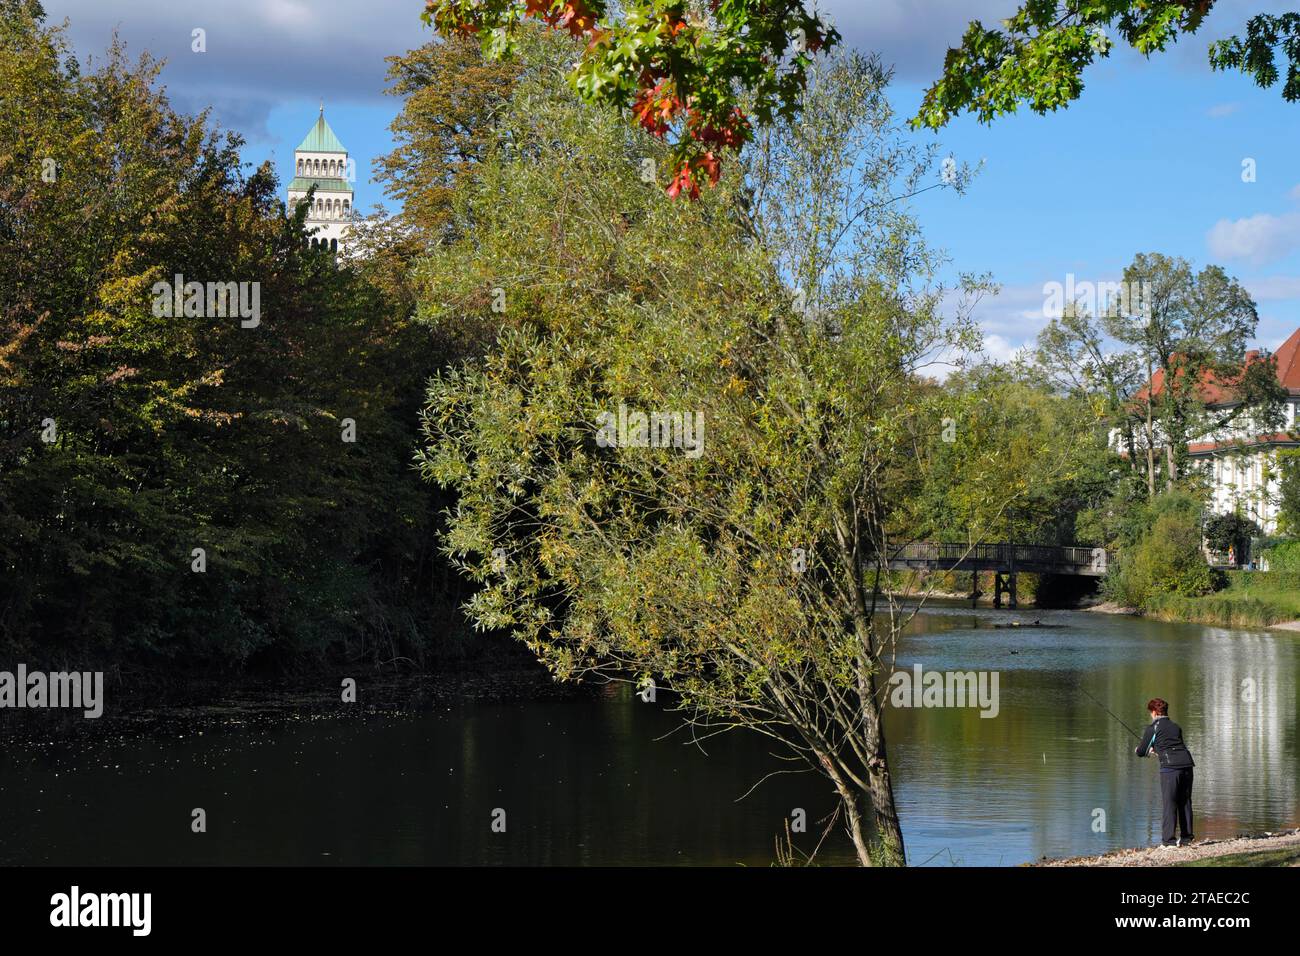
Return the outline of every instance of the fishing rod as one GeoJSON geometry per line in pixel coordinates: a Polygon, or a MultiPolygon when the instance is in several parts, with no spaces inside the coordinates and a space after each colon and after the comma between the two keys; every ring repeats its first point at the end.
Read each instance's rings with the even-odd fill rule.
{"type": "Polygon", "coordinates": [[[1104,710],[1133,736],[1141,740],[1141,735],[1130,727],[1101,702],[1084,688],[1080,686],[1080,689],[1087,697],[1104,710]]]}

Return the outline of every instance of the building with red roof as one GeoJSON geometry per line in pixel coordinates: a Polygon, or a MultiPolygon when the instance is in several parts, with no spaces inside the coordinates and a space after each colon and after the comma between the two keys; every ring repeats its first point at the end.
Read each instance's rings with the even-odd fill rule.
{"type": "MultiPolygon", "coordinates": [[[[1236,511],[1253,520],[1268,534],[1275,533],[1280,493],[1276,452],[1284,448],[1300,448],[1300,365],[1300,329],[1296,329],[1274,354],[1277,378],[1288,394],[1283,431],[1260,432],[1246,415],[1221,431],[1201,436],[1188,444],[1188,452],[1193,462],[1210,478],[1213,491],[1212,508],[1217,513],[1225,514],[1236,511]]],[[[1210,374],[1204,377],[1199,390],[1210,409],[1228,411],[1241,403],[1232,383],[1220,381],[1210,374]]],[[[1245,356],[1248,363],[1268,356],[1253,350],[1245,356]]],[[[1158,374],[1152,381],[1153,394],[1158,394],[1160,383],[1158,374]]]]}
{"type": "MultiPolygon", "coordinates": [[[[1277,452],[1284,448],[1300,448],[1300,329],[1295,330],[1273,355],[1278,380],[1288,394],[1281,430],[1258,427],[1246,413],[1221,429],[1198,436],[1186,446],[1193,466],[1208,477],[1213,492],[1211,507],[1218,514],[1237,512],[1255,521],[1267,535],[1275,532],[1280,495],[1277,452]]],[[[1208,370],[1202,373],[1197,390],[1210,411],[1225,415],[1241,404],[1238,382],[1222,379],[1208,370]]],[[[1164,371],[1156,371],[1149,386],[1152,398],[1158,398],[1164,390],[1164,371]]],[[[1146,405],[1148,390],[1145,386],[1133,396],[1135,411],[1146,405]]],[[[1246,365],[1269,358],[1268,353],[1252,350],[1245,355],[1246,365]]],[[[1111,434],[1113,446],[1120,450],[1118,429],[1111,434]]],[[[1157,425],[1156,444],[1162,440],[1157,425]]]]}

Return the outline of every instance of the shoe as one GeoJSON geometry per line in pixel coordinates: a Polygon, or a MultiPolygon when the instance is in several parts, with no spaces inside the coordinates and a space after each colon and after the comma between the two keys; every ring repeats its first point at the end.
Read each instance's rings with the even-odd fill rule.
{"type": "Polygon", "coordinates": [[[1194,838],[1192,837],[1181,838],[1177,845],[1190,847],[1192,844],[1194,838]]]}

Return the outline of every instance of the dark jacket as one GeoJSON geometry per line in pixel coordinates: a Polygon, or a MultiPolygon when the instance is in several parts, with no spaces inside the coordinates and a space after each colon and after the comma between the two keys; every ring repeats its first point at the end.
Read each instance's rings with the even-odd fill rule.
{"type": "Polygon", "coordinates": [[[1141,741],[1135,751],[1138,757],[1145,757],[1149,750],[1154,750],[1160,762],[1161,771],[1186,769],[1195,766],[1192,756],[1184,742],[1181,728],[1167,717],[1158,717],[1142,732],[1141,741]]]}

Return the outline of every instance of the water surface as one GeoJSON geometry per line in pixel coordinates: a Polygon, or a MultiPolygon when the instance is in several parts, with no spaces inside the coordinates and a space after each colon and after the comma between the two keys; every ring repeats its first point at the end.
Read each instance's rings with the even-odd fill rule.
{"type": "MultiPolygon", "coordinates": [[[[809,832],[794,838],[806,852],[816,844],[835,802],[826,782],[775,757],[764,739],[739,733],[691,743],[666,708],[614,690],[591,698],[457,703],[419,712],[345,719],[303,713],[296,719],[126,733],[69,734],[52,722],[49,740],[6,745],[0,752],[0,863],[71,864],[771,864],[775,842],[793,808],[806,810],[809,832]],[[191,833],[191,810],[206,810],[207,833],[191,833]],[[491,827],[499,809],[505,812],[505,833],[491,827]]],[[[1300,820],[1300,775],[1295,724],[1300,634],[1230,630],[1075,612],[1000,612],[936,606],[919,619],[899,649],[898,667],[999,673],[998,717],[981,719],[978,709],[890,709],[887,730],[909,859],[914,865],[1007,865],[1047,856],[1090,854],[1159,840],[1159,777],[1153,760],[1137,760],[1129,733],[1079,691],[1085,687],[1136,729],[1144,725],[1143,703],[1153,695],[1167,698],[1197,760],[1194,803],[1198,836],[1221,837],[1297,825],[1300,820]],[[992,628],[993,622],[1036,619],[1064,626],[1041,630],[992,628]]],[[[851,850],[837,826],[821,846],[819,861],[852,862],[851,850]]]]}

